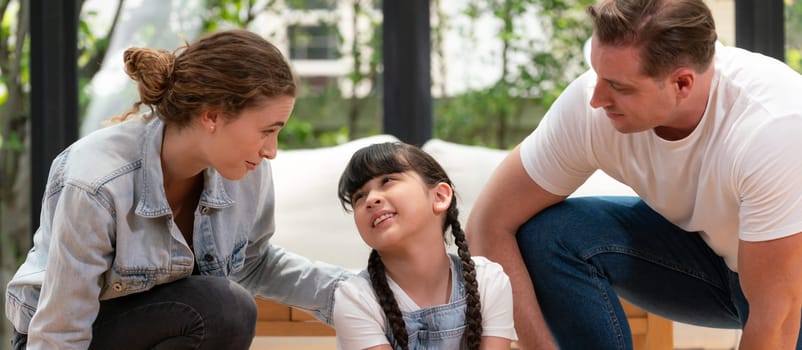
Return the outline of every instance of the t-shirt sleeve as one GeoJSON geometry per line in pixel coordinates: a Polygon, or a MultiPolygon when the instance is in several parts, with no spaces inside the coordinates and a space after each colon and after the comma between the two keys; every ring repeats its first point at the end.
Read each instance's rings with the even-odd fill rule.
{"type": "Polygon", "coordinates": [[[508,277],[499,264],[490,261],[483,257],[474,257],[477,269],[477,276],[480,295],[483,331],[482,336],[492,336],[510,339],[511,340],[518,340],[514,327],[512,292],[511,285],[508,277]]]}
{"type": "Polygon", "coordinates": [[[382,310],[375,298],[368,281],[358,276],[342,282],[335,292],[335,301],[333,315],[338,349],[362,349],[383,344],[390,344],[384,332],[386,328],[382,310]]]}
{"type": "Polygon", "coordinates": [[[761,127],[752,140],[744,145],[743,157],[736,164],[736,184],[741,204],[739,216],[740,222],[740,239],[748,241],[762,241],[780,238],[802,232],[802,163],[799,159],[799,152],[802,148],[802,117],[779,118],[761,127]]]}
{"type": "Polygon", "coordinates": [[[533,181],[552,194],[567,196],[574,192],[597,169],[592,160],[590,126],[591,120],[588,95],[592,92],[595,76],[592,72],[588,71],[570,84],[552,105],[540,123],[532,133],[522,141],[520,149],[521,158],[524,168],[533,181]]]}

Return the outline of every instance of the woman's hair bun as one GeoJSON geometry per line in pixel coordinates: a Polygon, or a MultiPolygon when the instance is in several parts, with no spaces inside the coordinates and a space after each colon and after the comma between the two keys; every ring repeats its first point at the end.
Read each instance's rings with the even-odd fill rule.
{"type": "Polygon", "coordinates": [[[157,105],[170,88],[172,75],[176,58],[173,53],[165,50],[161,50],[146,48],[135,48],[125,49],[124,56],[125,71],[137,84],[141,102],[147,105],[157,105]]]}

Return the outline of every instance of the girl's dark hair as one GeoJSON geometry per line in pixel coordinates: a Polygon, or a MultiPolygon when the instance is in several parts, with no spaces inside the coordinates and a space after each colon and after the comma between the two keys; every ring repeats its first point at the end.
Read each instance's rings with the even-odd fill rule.
{"type": "MultiPolygon", "coordinates": [[[[445,171],[434,158],[419,148],[408,144],[397,142],[374,144],[359,150],[353,155],[339,181],[338,196],[345,210],[350,211],[352,207],[352,195],[368,181],[378,176],[409,171],[415,171],[428,186],[432,187],[442,182],[454,187],[445,171]]],[[[447,212],[443,227],[444,239],[446,230],[450,227],[461,260],[467,300],[466,316],[467,328],[464,337],[468,349],[479,349],[482,332],[482,319],[475,265],[472,260],[465,237],[458,219],[457,199],[454,194],[447,212]]],[[[387,283],[384,266],[378,252],[374,248],[369,257],[368,270],[373,288],[380,304],[389,321],[393,336],[397,342],[397,346],[404,350],[408,349],[408,336],[403,318],[396,300],[387,283]]]]}
{"type": "Polygon", "coordinates": [[[173,52],[147,48],[129,48],[124,52],[125,72],[138,84],[139,100],[119,120],[138,112],[141,105],[149,106],[165,123],[183,128],[189,124],[194,116],[203,109],[210,109],[219,112],[226,118],[236,117],[243,109],[258,106],[267,99],[279,96],[296,96],[296,83],[291,68],[282,54],[275,46],[257,34],[245,30],[233,29],[208,35],[173,52]]]}
{"type": "Polygon", "coordinates": [[[588,8],[588,12],[593,22],[595,36],[603,45],[624,46],[633,45],[639,47],[643,73],[647,76],[655,78],[662,78],[675,69],[681,66],[693,67],[697,72],[706,71],[713,59],[717,36],[713,17],[710,10],[702,0],[606,0],[588,8]]]}

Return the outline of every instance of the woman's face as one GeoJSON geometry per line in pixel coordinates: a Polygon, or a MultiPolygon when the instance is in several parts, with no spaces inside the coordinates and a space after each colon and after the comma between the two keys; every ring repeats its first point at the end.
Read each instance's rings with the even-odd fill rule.
{"type": "Polygon", "coordinates": [[[237,116],[217,124],[209,154],[209,160],[212,166],[224,177],[230,180],[237,180],[242,178],[250,171],[256,169],[264,158],[271,159],[276,157],[279,131],[286,125],[294,106],[295,98],[291,96],[280,96],[269,99],[261,106],[245,109],[237,116]]]}

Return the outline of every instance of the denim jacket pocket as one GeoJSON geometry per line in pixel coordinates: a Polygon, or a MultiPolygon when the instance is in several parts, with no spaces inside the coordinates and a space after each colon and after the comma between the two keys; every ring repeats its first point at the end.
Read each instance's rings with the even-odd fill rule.
{"type": "Polygon", "coordinates": [[[247,240],[243,240],[236,243],[231,256],[229,260],[228,267],[228,275],[233,274],[240,271],[243,268],[246,256],[246,250],[247,240]]]}

